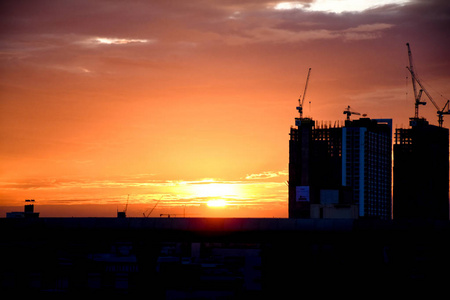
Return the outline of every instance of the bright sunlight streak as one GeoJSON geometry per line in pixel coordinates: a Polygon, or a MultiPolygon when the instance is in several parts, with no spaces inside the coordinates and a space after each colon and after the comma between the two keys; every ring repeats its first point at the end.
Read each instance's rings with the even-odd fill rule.
{"type": "Polygon", "coordinates": [[[207,206],[210,207],[218,208],[225,207],[227,204],[226,200],[222,199],[212,199],[214,200],[210,200],[207,202],[207,206]]]}
{"type": "Polygon", "coordinates": [[[133,43],[148,43],[149,41],[150,40],[142,39],[129,39],[109,38],[105,38],[97,37],[99,38],[95,38],[95,42],[99,44],[105,44],[112,45],[114,44],[119,45],[133,43]]]}

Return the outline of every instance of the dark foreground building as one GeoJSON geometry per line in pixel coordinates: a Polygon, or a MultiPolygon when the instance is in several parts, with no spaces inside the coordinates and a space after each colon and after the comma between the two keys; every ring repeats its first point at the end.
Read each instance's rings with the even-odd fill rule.
{"type": "Polygon", "coordinates": [[[357,218],[366,217],[384,219],[391,219],[391,187],[392,119],[375,120],[367,118],[345,122],[345,127],[338,124],[320,124],[309,118],[296,118],[296,127],[292,127],[290,132],[289,151],[289,218],[357,218]]]}
{"type": "Polygon", "coordinates": [[[7,218],[39,218],[39,212],[35,212],[34,210],[34,206],[35,200],[33,199],[27,199],[26,201],[25,199],[25,204],[23,212],[8,212],[6,215],[7,218]]]}
{"type": "Polygon", "coordinates": [[[411,122],[411,127],[407,129],[396,129],[395,135],[394,154],[394,178],[393,201],[394,208],[393,213],[394,219],[428,219],[449,220],[449,129],[431,125],[424,119],[413,119],[411,122]]]}
{"type": "Polygon", "coordinates": [[[407,297],[424,291],[429,299],[441,297],[448,293],[449,270],[450,264],[449,221],[406,221],[362,219],[323,220],[325,219],[178,218],[56,218],[16,219],[0,218],[0,231],[2,235],[0,241],[0,285],[2,296],[58,296],[100,296],[105,299],[127,295],[152,299],[275,299],[300,298],[314,295],[325,298],[343,296],[352,298],[368,294],[379,297],[407,297]]]}

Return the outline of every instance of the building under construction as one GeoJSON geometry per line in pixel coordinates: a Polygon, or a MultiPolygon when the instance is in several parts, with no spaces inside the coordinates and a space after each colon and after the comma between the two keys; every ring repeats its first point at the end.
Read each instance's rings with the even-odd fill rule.
{"type": "Polygon", "coordinates": [[[299,98],[299,105],[297,109],[300,115],[295,121],[296,128],[291,126],[289,148],[289,218],[348,218],[371,217],[382,219],[391,219],[391,187],[392,177],[391,173],[392,159],[392,119],[374,120],[364,117],[351,122],[350,116],[360,114],[351,110],[349,105],[344,112],[347,116],[345,123],[340,122],[330,123],[317,122],[310,118],[303,118],[303,107],[311,69],[309,69],[304,92],[299,98]]]}
{"type": "Polygon", "coordinates": [[[394,164],[393,215],[394,219],[426,219],[449,220],[449,129],[438,126],[431,125],[424,119],[420,118],[418,119],[412,119],[410,128],[407,129],[397,128],[395,132],[394,157],[394,164]]]}
{"type": "Polygon", "coordinates": [[[415,72],[409,43],[407,43],[409,62],[408,70],[410,70],[415,103],[415,112],[414,117],[410,119],[410,128],[406,129],[398,128],[395,133],[394,160],[393,217],[397,219],[424,219],[449,220],[449,130],[443,127],[443,115],[450,115],[449,99],[441,109],[422,83],[415,72]],[[430,125],[426,119],[419,117],[419,106],[428,104],[420,98],[424,93],[436,109],[438,118],[438,126],[430,125]]]}
{"type": "MultiPolygon", "coordinates": [[[[321,203],[321,194],[323,198],[332,195],[339,199],[342,192],[341,187],[342,130],[338,127],[316,124],[314,120],[307,118],[297,119],[298,128],[291,128],[290,134],[289,151],[289,218],[307,218],[311,217],[311,210],[314,209],[314,205],[321,203]]],[[[329,202],[336,202],[334,199],[329,202]]]]}
{"type": "Polygon", "coordinates": [[[377,120],[366,118],[345,122],[345,126],[339,123],[331,124],[321,124],[308,118],[298,118],[296,122],[297,128],[293,127],[290,132],[289,155],[289,218],[351,218],[370,217],[382,219],[391,219],[391,185],[392,123],[391,119],[377,120]]]}

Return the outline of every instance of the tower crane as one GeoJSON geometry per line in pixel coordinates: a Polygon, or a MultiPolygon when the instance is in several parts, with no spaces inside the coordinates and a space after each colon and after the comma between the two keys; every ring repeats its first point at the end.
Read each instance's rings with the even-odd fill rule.
{"type": "MultiPolygon", "coordinates": [[[[350,116],[353,115],[362,115],[358,112],[351,111],[351,109],[349,105],[344,111],[344,112],[342,113],[347,115],[347,120],[350,120],[350,116]]],[[[363,114],[363,116],[366,116],[366,114],[363,114]]]]}
{"type": "Polygon", "coordinates": [[[449,100],[448,99],[446,103],[442,109],[440,109],[436,103],[417,77],[416,76],[411,69],[407,67],[408,70],[410,71],[413,78],[419,85],[421,89],[420,90],[418,95],[419,99],[423,91],[425,93],[429,100],[430,100],[437,110],[438,120],[439,127],[442,127],[443,123],[443,115],[448,114],[450,114],[449,100]]]}
{"type": "Polygon", "coordinates": [[[419,105],[426,105],[426,102],[422,101],[420,101],[420,99],[422,95],[422,91],[421,89],[418,93],[417,91],[416,84],[416,77],[413,66],[412,54],[409,43],[406,43],[408,50],[409,66],[408,70],[411,72],[412,78],[412,82],[414,94],[415,104],[415,110],[414,119],[418,119],[419,117],[419,105]]]}
{"type": "Polygon", "coordinates": [[[300,95],[299,100],[299,106],[297,107],[297,111],[298,109],[300,115],[300,119],[302,118],[303,112],[303,105],[306,95],[307,88],[310,75],[311,68],[309,68],[306,81],[305,88],[303,94],[304,95],[300,95]]]}
{"type": "Polygon", "coordinates": [[[145,218],[146,216],[146,218],[150,216],[150,215],[153,211],[164,196],[164,194],[156,203],[147,215],[146,214],[147,211],[146,210],[143,214],[145,218]]]}
{"type": "Polygon", "coordinates": [[[127,200],[125,208],[122,212],[117,211],[117,217],[120,218],[126,218],[127,207],[128,205],[129,197],[129,193],[127,199],[127,200]]]}
{"type": "Polygon", "coordinates": [[[414,92],[415,96],[415,118],[418,119],[418,105],[425,105],[427,102],[421,102],[420,99],[422,95],[422,92],[424,92],[428,98],[430,100],[437,110],[438,120],[439,127],[442,127],[443,123],[443,115],[450,114],[449,99],[441,110],[421,82],[415,73],[413,67],[412,62],[412,58],[409,43],[407,43],[408,48],[408,52],[410,60],[410,67],[407,68],[411,74],[413,85],[414,92]],[[417,94],[415,83],[417,83],[421,88],[417,94]]]}

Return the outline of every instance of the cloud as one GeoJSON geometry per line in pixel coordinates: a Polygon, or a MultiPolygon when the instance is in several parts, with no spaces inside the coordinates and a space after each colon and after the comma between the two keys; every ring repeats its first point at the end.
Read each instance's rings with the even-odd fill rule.
{"type": "Polygon", "coordinates": [[[356,27],[343,30],[340,34],[344,39],[349,40],[364,40],[371,39],[380,38],[382,31],[392,28],[394,26],[393,24],[377,23],[375,24],[367,24],[359,25],[356,27]]]}
{"type": "Polygon", "coordinates": [[[99,44],[114,45],[122,45],[134,43],[147,43],[154,42],[153,40],[143,39],[134,39],[116,38],[97,37],[92,39],[91,38],[91,42],[99,44]]]}
{"type": "Polygon", "coordinates": [[[231,45],[235,45],[253,43],[269,43],[273,44],[278,43],[294,43],[318,40],[343,39],[344,40],[362,40],[373,39],[381,37],[382,31],[392,28],[395,25],[380,23],[373,24],[364,24],[344,29],[323,29],[301,30],[292,30],[279,28],[261,27],[253,28],[245,31],[245,32],[225,37],[225,42],[231,45]]]}
{"type": "Polygon", "coordinates": [[[405,4],[410,3],[406,0],[350,1],[319,1],[307,3],[303,1],[258,3],[253,1],[228,1],[224,3],[190,2],[179,1],[175,4],[158,3],[153,1],[132,3],[125,8],[118,5],[111,5],[106,10],[104,6],[83,0],[79,6],[42,6],[38,11],[38,15],[30,14],[31,8],[20,13],[25,15],[29,26],[25,27],[24,23],[18,22],[20,5],[11,5],[11,14],[5,16],[8,24],[16,24],[13,28],[17,34],[2,33],[5,40],[12,39],[26,33],[30,36],[40,36],[44,35],[64,38],[70,35],[77,37],[88,37],[83,40],[86,45],[105,46],[151,44],[157,41],[159,45],[170,44],[174,47],[183,43],[187,45],[198,45],[202,42],[207,44],[224,42],[229,45],[243,45],[251,43],[295,43],[307,41],[339,39],[348,40],[363,40],[379,38],[382,32],[396,26],[391,22],[380,22],[373,17],[386,18],[383,6],[390,4],[399,9],[405,4]],[[343,16],[327,13],[329,7],[358,8],[362,13],[343,16]],[[60,14],[66,15],[70,22],[64,22],[55,17],[55,12],[58,8],[60,14]],[[75,9],[82,9],[92,12],[83,18],[75,9]],[[375,7],[380,10],[366,13],[365,9],[375,7]],[[360,18],[364,15],[370,18],[360,18]]]}
{"type": "Polygon", "coordinates": [[[277,3],[274,7],[274,9],[279,10],[290,10],[299,9],[308,11],[329,12],[333,13],[354,12],[362,12],[366,10],[375,8],[387,5],[402,5],[411,2],[411,0],[373,0],[369,1],[351,0],[314,0],[311,2],[306,4],[302,2],[297,1],[289,2],[283,2],[277,3]]]}
{"type": "Polygon", "coordinates": [[[363,40],[381,38],[383,33],[396,27],[395,20],[389,17],[395,17],[401,6],[380,7],[376,10],[347,15],[331,14],[321,11],[311,11],[300,9],[309,5],[302,2],[283,2],[270,6],[249,6],[235,7],[233,12],[230,7],[222,7],[224,17],[218,21],[202,16],[202,23],[185,26],[192,29],[191,33],[197,38],[196,42],[215,43],[233,46],[255,44],[286,45],[313,41],[344,40],[363,40]],[[277,7],[290,6],[294,9],[276,9],[277,7]],[[390,14],[386,16],[388,10],[390,14]]]}
{"type": "Polygon", "coordinates": [[[92,75],[93,71],[87,68],[81,66],[77,66],[63,65],[59,64],[61,65],[47,65],[47,67],[52,69],[66,72],[74,74],[81,74],[88,75],[92,75]]]}
{"type": "Polygon", "coordinates": [[[264,200],[278,202],[285,197],[284,192],[278,193],[280,187],[285,187],[284,182],[278,182],[275,178],[287,175],[287,171],[265,172],[259,174],[253,174],[246,176],[245,180],[236,180],[232,181],[216,179],[187,180],[174,180],[154,179],[154,174],[146,174],[134,176],[124,176],[113,179],[63,178],[55,178],[43,179],[31,178],[27,180],[15,181],[0,181],[0,189],[5,195],[13,193],[24,193],[33,194],[40,204],[54,204],[61,203],[76,204],[95,200],[99,203],[105,203],[113,201],[124,201],[129,193],[133,203],[150,203],[154,200],[163,197],[160,205],[175,205],[204,203],[208,199],[229,199],[236,203],[243,205],[249,204],[253,201],[259,200],[261,191],[264,190],[264,200]]]}
{"type": "Polygon", "coordinates": [[[76,178],[71,179],[61,178],[38,179],[36,178],[25,179],[20,181],[0,182],[0,189],[17,190],[26,190],[30,189],[35,190],[58,189],[97,189],[133,187],[156,187],[177,185],[176,182],[169,180],[155,180],[150,178],[154,176],[150,174],[148,175],[130,176],[126,176],[113,179],[98,179],[76,178]]]}
{"type": "Polygon", "coordinates": [[[247,179],[254,180],[254,179],[258,180],[274,178],[282,176],[286,176],[288,174],[287,171],[280,171],[276,172],[270,171],[266,171],[261,173],[255,174],[251,174],[246,176],[245,179],[247,179]]]}

